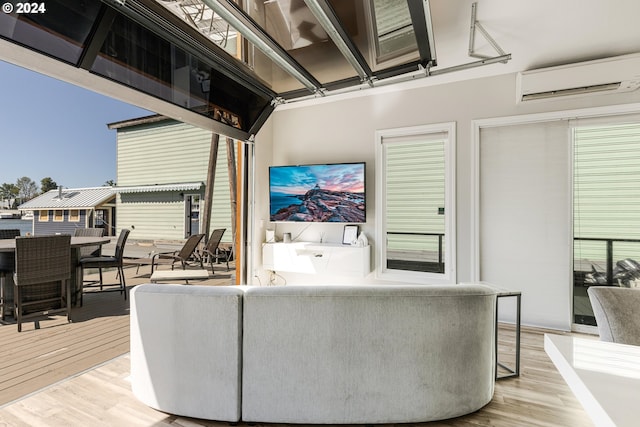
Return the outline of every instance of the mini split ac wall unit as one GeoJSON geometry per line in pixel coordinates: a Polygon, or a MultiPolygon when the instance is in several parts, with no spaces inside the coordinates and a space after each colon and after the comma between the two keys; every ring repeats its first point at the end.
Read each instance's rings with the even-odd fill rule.
{"type": "Polygon", "coordinates": [[[527,71],[518,73],[516,81],[516,103],[569,98],[596,94],[617,93],[635,91],[640,85],[640,53],[621,56],[527,71]]]}

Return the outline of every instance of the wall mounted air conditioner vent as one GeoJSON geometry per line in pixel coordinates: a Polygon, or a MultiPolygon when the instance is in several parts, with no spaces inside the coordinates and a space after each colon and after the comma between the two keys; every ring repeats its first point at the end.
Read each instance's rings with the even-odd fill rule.
{"type": "Polygon", "coordinates": [[[627,55],[591,61],[527,71],[518,73],[516,81],[516,102],[527,102],[583,96],[593,94],[617,93],[634,91],[640,87],[640,54],[627,55]]]}

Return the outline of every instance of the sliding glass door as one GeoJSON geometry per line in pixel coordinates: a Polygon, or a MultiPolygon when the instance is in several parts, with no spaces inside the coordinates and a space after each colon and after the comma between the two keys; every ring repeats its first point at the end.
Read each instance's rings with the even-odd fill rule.
{"type": "Polygon", "coordinates": [[[573,128],[573,232],[574,238],[573,247],[574,259],[573,308],[574,324],[596,325],[587,293],[588,287],[595,285],[605,286],[636,287],[640,285],[640,121],[621,123],[612,123],[613,119],[601,119],[592,123],[581,121],[573,128]]]}
{"type": "Polygon", "coordinates": [[[582,118],[574,112],[571,119],[562,116],[538,118],[533,116],[521,123],[508,124],[495,121],[479,125],[477,154],[478,176],[478,235],[477,279],[523,292],[523,322],[563,329],[596,325],[587,290],[591,286],[640,287],[640,114],[605,115],[582,118]]]}

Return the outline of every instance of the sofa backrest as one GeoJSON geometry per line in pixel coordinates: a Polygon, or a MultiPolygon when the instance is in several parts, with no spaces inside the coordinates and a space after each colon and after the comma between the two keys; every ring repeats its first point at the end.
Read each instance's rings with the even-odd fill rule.
{"type": "Polygon", "coordinates": [[[482,285],[428,286],[311,286],[255,287],[246,289],[243,304],[243,420],[288,423],[371,423],[417,422],[454,417],[477,410],[490,401],[493,395],[495,371],[495,291],[482,285]]]}

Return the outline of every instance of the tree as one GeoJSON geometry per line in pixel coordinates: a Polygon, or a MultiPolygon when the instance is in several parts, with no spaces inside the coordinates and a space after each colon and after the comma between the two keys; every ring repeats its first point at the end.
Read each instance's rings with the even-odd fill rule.
{"type": "Polygon", "coordinates": [[[107,180],[104,185],[107,186],[115,187],[116,186],[116,182],[113,180],[107,180]]]}
{"type": "Polygon", "coordinates": [[[9,183],[3,183],[0,187],[0,199],[3,203],[3,205],[8,200],[14,199],[18,194],[19,190],[16,185],[9,183]]]}
{"type": "Polygon", "coordinates": [[[38,190],[36,183],[29,178],[25,176],[26,177],[19,178],[16,183],[16,187],[18,188],[18,195],[22,200],[23,202],[31,199],[37,194],[38,190]]]}
{"type": "Polygon", "coordinates": [[[58,184],[49,177],[46,177],[41,179],[41,193],[45,193],[51,190],[58,188],[58,184]]]}

